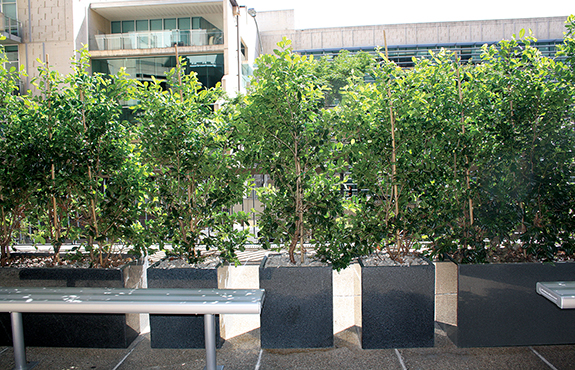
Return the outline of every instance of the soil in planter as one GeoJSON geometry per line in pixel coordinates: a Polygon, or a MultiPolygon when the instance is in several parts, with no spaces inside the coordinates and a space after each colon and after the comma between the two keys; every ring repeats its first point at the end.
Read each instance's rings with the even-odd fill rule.
{"type": "MultiPolygon", "coordinates": [[[[218,288],[217,268],[221,261],[218,257],[206,257],[202,263],[193,265],[178,257],[167,257],[147,270],[148,280],[148,288],[214,289],[218,288]]],[[[204,327],[203,315],[150,315],[151,348],[205,348],[204,327]]],[[[219,349],[225,341],[220,336],[219,315],[215,315],[216,327],[216,344],[219,349]]]]}
{"type": "Polygon", "coordinates": [[[429,347],[434,346],[434,314],[435,270],[434,265],[428,260],[414,256],[403,257],[401,262],[392,260],[384,254],[379,254],[366,257],[361,259],[362,269],[362,348],[367,349],[392,348],[429,347]]]}
{"type": "MultiPolygon", "coordinates": [[[[260,267],[260,288],[267,290],[261,314],[261,327],[260,331],[262,348],[322,348],[333,347],[333,302],[332,271],[331,267],[307,257],[304,266],[291,264],[287,255],[271,255],[264,258],[260,267]]],[[[296,256],[296,262],[301,259],[296,256]]]]}

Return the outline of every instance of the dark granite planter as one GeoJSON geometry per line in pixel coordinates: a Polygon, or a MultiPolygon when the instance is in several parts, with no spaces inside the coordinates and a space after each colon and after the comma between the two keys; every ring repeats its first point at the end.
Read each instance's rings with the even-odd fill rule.
{"type": "Polygon", "coordinates": [[[434,265],[428,261],[426,265],[406,266],[365,266],[360,259],[362,275],[362,348],[368,349],[421,347],[434,347],[434,314],[435,270],[434,265]]]}
{"type": "MultiPolygon", "coordinates": [[[[203,315],[150,315],[150,328],[151,344],[152,348],[205,348],[204,329],[203,315]]],[[[152,266],[147,270],[148,288],[183,288],[190,289],[213,288],[218,288],[218,279],[217,268],[200,269],[192,268],[181,268],[163,269],[152,266]]],[[[220,348],[224,341],[220,336],[220,330],[219,315],[216,315],[216,329],[217,347],[220,348]]]]}
{"type": "Polygon", "coordinates": [[[266,267],[267,257],[265,257],[260,266],[260,288],[265,289],[266,295],[262,310],[260,334],[262,348],[322,348],[333,347],[333,299],[332,270],[330,266],[296,267],[266,267]]]}
{"type": "MultiPolygon", "coordinates": [[[[139,316],[122,314],[41,314],[23,313],[24,334],[26,346],[93,348],[127,348],[138,335],[139,331],[139,316]]],[[[130,279],[136,283],[139,279],[137,275],[141,276],[142,266],[128,265],[121,269],[48,268],[0,268],[0,286],[38,287],[108,287],[112,288],[135,287],[130,279]]],[[[4,312],[0,316],[0,346],[12,346],[11,324],[9,314],[4,312]]]]}
{"type": "Polygon", "coordinates": [[[459,265],[457,326],[443,324],[451,340],[459,347],[476,347],[575,344],[575,310],[561,310],[551,302],[536,293],[536,282],[543,281],[575,280],[575,263],[542,264],[538,263],[503,263],[501,264],[471,265],[459,265]]]}

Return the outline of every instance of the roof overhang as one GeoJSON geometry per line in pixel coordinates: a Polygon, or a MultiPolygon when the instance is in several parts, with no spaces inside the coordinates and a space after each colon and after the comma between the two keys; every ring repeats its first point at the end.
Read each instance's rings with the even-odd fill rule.
{"type": "Polygon", "coordinates": [[[91,9],[108,20],[113,21],[131,19],[151,19],[158,18],[177,17],[183,14],[223,14],[222,1],[190,0],[133,0],[130,1],[95,2],[90,5],[91,9]]]}

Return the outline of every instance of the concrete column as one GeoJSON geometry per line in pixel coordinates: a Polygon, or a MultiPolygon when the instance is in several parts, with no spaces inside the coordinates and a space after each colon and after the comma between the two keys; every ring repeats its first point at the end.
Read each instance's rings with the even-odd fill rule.
{"type": "Polygon", "coordinates": [[[444,323],[455,326],[457,325],[457,310],[458,288],[458,268],[456,264],[452,262],[435,262],[436,281],[435,288],[435,321],[444,323]]]}

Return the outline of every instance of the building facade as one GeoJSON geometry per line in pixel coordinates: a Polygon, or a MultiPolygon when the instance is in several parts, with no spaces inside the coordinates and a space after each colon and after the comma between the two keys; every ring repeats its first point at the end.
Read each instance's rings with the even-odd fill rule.
{"type": "Polygon", "coordinates": [[[557,17],[446,22],[378,25],[334,28],[294,29],[294,10],[258,12],[258,21],[261,32],[261,38],[264,53],[271,53],[283,36],[291,40],[293,49],[301,54],[332,55],[343,49],[353,51],[373,51],[379,47],[383,48],[387,45],[390,59],[404,67],[412,66],[412,57],[428,56],[430,50],[438,51],[442,48],[458,51],[462,60],[478,61],[483,44],[494,44],[503,39],[509,39],[524,29],[528,35],[530,29],[538,41],[535,45],[546,55],[555,55],[555,45],[562,43],[564,35],[567,16],[557,17]]]}
{"type": "Polygon", "coordinates": [[[412,65],[411,57],[426,56],[429,50],[438,50],[443,47],[458,51],[463,60],[478,61],[482,44],[492,44],[519,33],[521,29],[531,30],[538,39],[536,45],[544,54],[554,55],[556,45],[562,42],[567,16],[538,18],[379,25],[335,28],[295,29],[294,10],[269,11],[257,13],[231,0],[0,0],[0,33],[7,38],[3,42],[11,66],[24,66],[29,75],[21,83],[21,90],[33,89],[32,81],[41,62],[46,62],[61,73],[68,73],[71,69],[70,61],[84,45],[90,52],[93,72],[116,73],[122,66],[133,77],[143,81],[164,78],[164,73],[176,65],[176,55],[186,57],[188,71],[195,71],[203,85],[210,87],[221,81],[224,90],[232,94],[245,90],[254,67],[255,58],[261,53],[271,53],[283,36],[291,39],[294,50],[303,54],[334,55],[343,49],[353,51],[371,51],[387,45],[390,59],[405,67],[412,65]]]}
{"type": "Polygon", "coordinates": [[[75,57],[80,49],[87,47],[91,56],[92,70],[96,72],[115,73],[123,66],[132,77],[145,81],[154,77],[160,80],[165,78],[163,73],[176,66],[176,55],[186,58],[188,71],[195,71],[203,85],[210,87],[219,82],[229,94],[244,91],[253,69],[253,63],[258,54],[259,48],[255,22],[245,7],[241,6],[234,0],[51,0],[0,0],[0,30],[7,38],[2,41],[11,63],[25,68],[29,75],[21,84],[21,90],[33,89],[31,81],[36,75],[40,62],[46,62],[61,73],[68,73],[71,69],[70,59],[75,57]]]}

